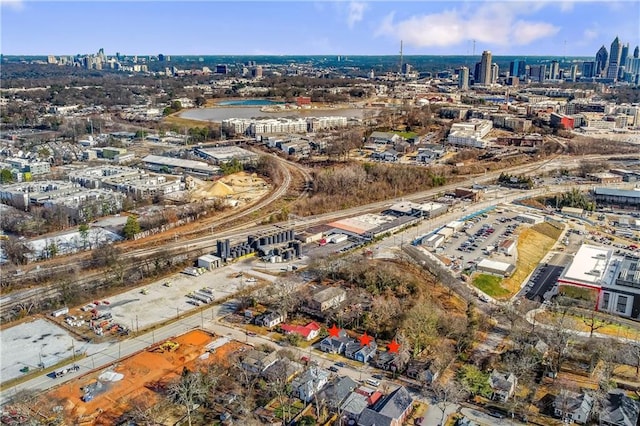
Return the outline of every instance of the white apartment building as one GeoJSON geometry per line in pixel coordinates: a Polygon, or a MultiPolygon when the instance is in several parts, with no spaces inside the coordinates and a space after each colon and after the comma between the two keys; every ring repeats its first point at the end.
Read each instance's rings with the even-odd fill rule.
{"type": "Polygon", "coordinates": [[[452,125],[450,133],[447,140],[450,145],[462,146],[480,148],[486,148],[487,142],[482,139],[492,130],[493,125],[491,120],[479,119],[472,119],[468,122],[456,123],[452,125]]]}

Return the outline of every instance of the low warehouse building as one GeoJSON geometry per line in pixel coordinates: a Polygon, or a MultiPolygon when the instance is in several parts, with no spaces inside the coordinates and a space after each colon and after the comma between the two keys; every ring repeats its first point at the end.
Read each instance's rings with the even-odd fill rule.
{"type": "Polygon", "coordinates": [[[543,223],[544,221],[544,217],[536,214],[522,213],[516,217],[516,220],[520,221],[524,223],[532,224],[536,224],[543,223]]]}
{"type": "Polygon", "coordinates": [[[212,269],[219,268],[222,264],[222,260],[220,257],[209,254],[198,257],[197,266],[205,268],[209,270],[214,270],[212,269]]]}
{"type": "Polygon", "coordinates": [[[477,270],[480,272],[506,277],[510,275],[515,269],[514,265],[508,263],[491,260],[486,258],[477,263],[477,270]]]}
{"type": "Polygon", "coordinates": [[[433,234],[428,238],[424,241],[424,245],[430,248],[434,249],[441,245],[445,239],[443,235],[437,234],[433,234]]]}

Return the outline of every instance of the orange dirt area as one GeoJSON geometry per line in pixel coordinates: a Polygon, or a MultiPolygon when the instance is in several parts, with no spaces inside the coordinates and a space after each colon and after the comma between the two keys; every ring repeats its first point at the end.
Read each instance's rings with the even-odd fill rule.
{"type": "Polygon", "coordinates": [[[229,363],[230,354],[237,351],[245,345],[235,341],[224,343],[211,352],[207,352],[207,345],[220,338],[201,330],[195,330],[180,336],[160,342],[115,364],[111,368],[100,369],[53,389],[42,397],[46,402],[63,407],[65,419],[71,420],[73,424],[96,425],[109,425],[116,424],[118,419],[135,405],[150,407],[159,401],[161,392],[173,381],[179,377],[184,368],[196,370],[212,363],[229,363]],[[85,403],[82,399],[87,390],[93,388],[93,398],[85,403]]]}

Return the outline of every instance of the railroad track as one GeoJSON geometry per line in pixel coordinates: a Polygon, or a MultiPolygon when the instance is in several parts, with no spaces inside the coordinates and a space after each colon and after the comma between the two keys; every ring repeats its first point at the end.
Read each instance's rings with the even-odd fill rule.
{"type": "MultiPolygon", "coordinates": [[[[397,200],[385,200],[344,210],[311,216],[298,220],[266,225],[261,224],[262,218],[251,220],[236,226],[228,227],[223,231],[213,232],[214,228],[219,228],[246,217],[266,207],[284,195],[288,191],[292,181],[291,171],[283,165],[284,181],[274,192],[253,206],[232,216],[221,219],[199,231],[201,236],[187,240],[160,242],[161,246],[147,247],[126,251],[126,261],[129,266],[143,261],[155,259],[159,255],[184,256],[191,257],[215,250],[216,240],[228,238],[234,243],[246,240],[248,235],[266,231],[276,226],[293,227],[298,230],[310,226],[360,214],[381,211],[397,200]],[[209,234],[202,236],[207,229],[212,229],[209,234]]],[[[554,161],[562,161],[564,156],[557,156],[550,159],[530,164],[517,166],[476,176],[461,182],[423,191],[402,197],[402,199],[410,201],[419,201],[473,182],[477,183],[495,180],[502,172],[526,174],[535,172],[554,161]]],[[[61,293],[57,284],[49,284],[44,286],[15,291],[0,298],[0,313],[4,313],[40,300],[55,297],[61,293]]],[[[47,274],[52,275],[67,272],[74,273],[88,267],[90,261],[86,259],[74,264],[64,264],[47,267],[47,274]]],[[[83,277],[71,281],[71,285],[85,287],[105,277],[105,271],[83,271],[83,277]]],[[[299,165],[280,159],[281,163],[294,168],[303,176],[306,182],[311,182],[311,175],[299,165]]],[[[591,159],[604,159],[610,157],[605,155],[582,156],[591,159]]],[[[299,196],[306,196],[306,192],[299,196]]]]}

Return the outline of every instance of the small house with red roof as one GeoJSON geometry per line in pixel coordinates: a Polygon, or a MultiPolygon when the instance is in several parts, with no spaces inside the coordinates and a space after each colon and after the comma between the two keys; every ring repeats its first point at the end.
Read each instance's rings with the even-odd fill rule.
{"type": "Polygon", "coordinates": [[[313,321],[304,326],[285,324],[280,325],[281,330],[286,334],[297,334],[307,341],[313,340],[317,337],[319,333],[320,327],[317,323],[313,321]]]}

